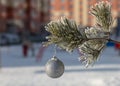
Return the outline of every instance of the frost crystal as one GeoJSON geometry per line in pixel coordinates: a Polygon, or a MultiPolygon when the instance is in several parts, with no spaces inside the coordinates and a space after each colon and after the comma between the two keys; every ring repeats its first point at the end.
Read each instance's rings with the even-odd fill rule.
{"type": "Polygon", "coordinates": [[[107,2],[99,2],[99,3],[93,6],[92,7],[90,13],[96,18],[96,22],[97,21],[95,26],[88,28],[79,28],[75,21],[68,19],[64,17],[57,21],[52,21],[49,23],[48,23],[46,27],[45,27],[47,31],[51,33],[51,35],[47,37],[48,41],[44,45],[55,44],[61,48],[66,50],[67,51],[71,52],[72,51],[76,48],[80,48],[79,49],[82,54],[82,57],[81,55],[80,60],[88,66],[93,63],[96,62],[101,52],[104,48],[106,44],[108,41],[110,34],[112,30],[111,31],[111,27],[113,20],[113,19],[111,15],[111,4],[107,2]]]}

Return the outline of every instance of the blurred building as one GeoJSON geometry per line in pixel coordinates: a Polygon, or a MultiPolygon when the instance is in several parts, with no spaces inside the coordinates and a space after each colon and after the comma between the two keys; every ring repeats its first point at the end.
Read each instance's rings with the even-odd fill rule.
{"type": "Polygon", "coordinates": [[[62,16],[67,16],[69,18],[73,18],[74,11],[73,13],[74,7],[74,3],[73,5],[74,0],[51,0],[50,7],[51,5],[50,12],[50,18],[51,20],[55,20],[61,17],[62,16]]]}
{"type": "Polygon", "coordinates": [[[12,30],[11,29],[11,28],[18,31],[19,29],[19,31],[28,30],[32,32],[37,32],[35,31],[39,30],[41,24],[43,24],[49,21],[49,14],[50,16],[49,11],[50,1],[48,0],[0,0],[0,10],[1,8],[0,13],[0,31],[12,30]]]}
{"type": "Polygon", "coordinates": [[[117,16],[117,15],[120,11],[120,1],[118,0],[51,0],[50,7],[51,5],[50,14],[50,19],[52,20],[56,20],[62,16],[65,16],[69,18],[73,19],[79,24],[85,26],[90,26],[94,24],[95,22],[95,18],[94,20],[93,16],[90,15],[89,12],[91,6],[100,1],[108,1],[112,3],[112,10],[113,16],[117,16]]]}
{"type": "Polygon", "coordinates": [[[0,31],[3,31],[1,32],[5,31],[6,25],[6,10],[5,5],[2,4],[4,4],[4,0],[0,0],[0,31]]]}
{"type": "Polygon", "coordinates": [[[40,26],[46,23],[50,21],[48,20],[56,20],[60,18],[61,16],[65,16],[69,18],[73,19],[79,24],[85,26],[90,26],[94,24],[95,23],[95,19],[89,14],[90,6],[95,4],[96,2],[103,1],[110,1],[112,4],[112,10],[113,16],[118,16],[120,11],[120,1],[118,0],[0,0],[0,32],[7,31],[5,30],[9,31],[14,29],[14,31],[21,31],[28,30],[32,32],[36,32],[42,27],[44,26],[40,26]]]}

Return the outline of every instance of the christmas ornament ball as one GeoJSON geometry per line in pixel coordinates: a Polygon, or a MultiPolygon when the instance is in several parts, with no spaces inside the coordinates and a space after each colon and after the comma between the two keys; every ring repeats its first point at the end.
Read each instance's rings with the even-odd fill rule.
{"type": "Polygon", "coordinates": [[[59,60],[56,56],[54,56],[49,60],[48,59],[48,63],[47,61],[45,68],[45,71],[48,76],[52,78],[58,78],[63,75],[64,71],[64,66],[63,62],[59,60]]]}

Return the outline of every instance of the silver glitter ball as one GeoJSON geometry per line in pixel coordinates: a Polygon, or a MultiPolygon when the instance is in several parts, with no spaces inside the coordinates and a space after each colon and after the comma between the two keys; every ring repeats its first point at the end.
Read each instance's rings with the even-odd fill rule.
{"type": "Polygon", "coordinates": [[[48,63],[47,61],[45,68],[45,71],[49,77],[54,78],[58,78],[63,75],[64,71],[64,66],[63,62],[59,60],[56,56],[53,56],[49,61],[48,59],[48,63]]]}

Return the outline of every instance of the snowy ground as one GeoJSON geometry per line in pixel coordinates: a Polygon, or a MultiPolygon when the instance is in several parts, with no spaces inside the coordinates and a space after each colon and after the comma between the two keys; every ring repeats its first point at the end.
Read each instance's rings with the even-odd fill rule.
{"type": "MultiPolygon", "coordinates": [[[[54,46],[51,46],[47,48],[41,61],[37,62],[36,63],[36,58],[31,56],[31,54],[29,51],[29,57],[27,58],[23,58],[21,50],[21,46],[12,46],[10,47],[2,47],[0,48],[1,52],[2,62],[2,68],[0,74],[0,86],[120,86],[120,56],[118,56],[117,51],[115,51],[113,47],[109,47],[105,49],[100,58],[98,62],[92,67],[90,67],[86,69],[78,60],[79,55],[77,51],[74,51],[74,52],[70,54],[66,52],[62,51],[59,50],[57,53],[57,57],[61,60],[62,60],[65,65],[65,72],[62,77],[55,79],[53,79],[47,76],[45,72],[44,73],[45,64],[52,56],[54,52],[53,47],[54,46]]],[[[37,55],[40,45],[37,44],[35,45],[36,49],[36,53],[37,55]]]]}

